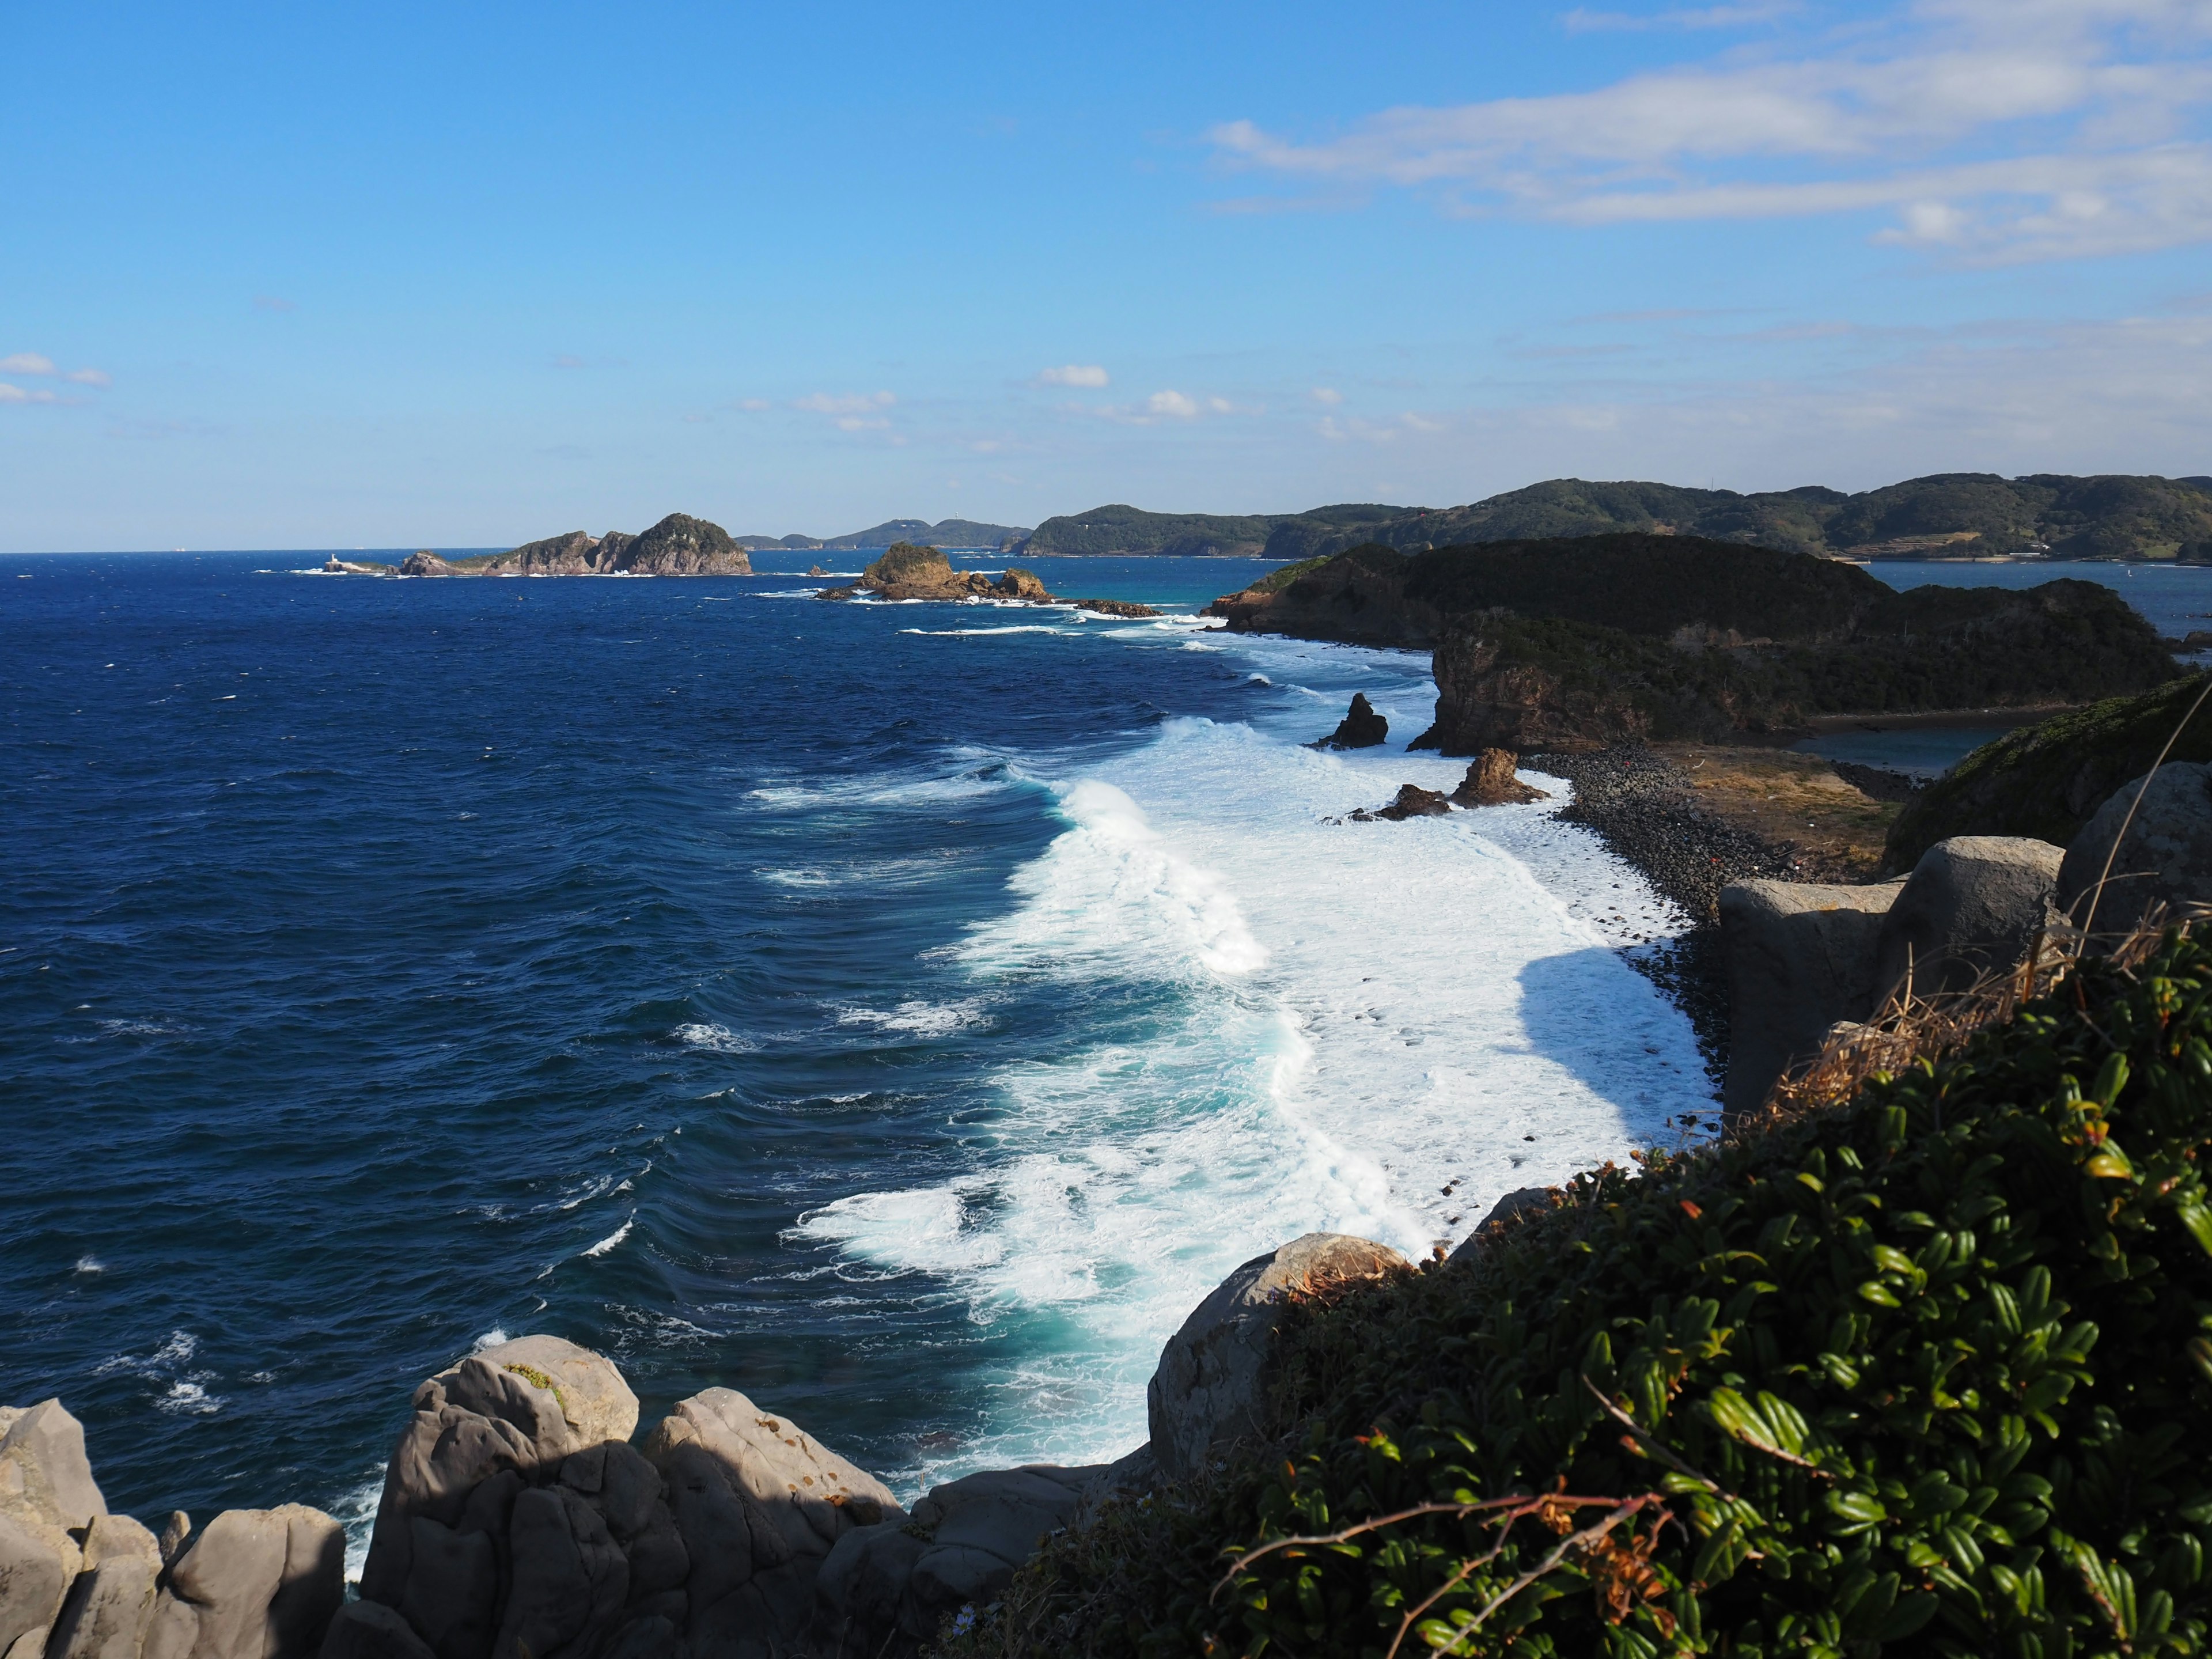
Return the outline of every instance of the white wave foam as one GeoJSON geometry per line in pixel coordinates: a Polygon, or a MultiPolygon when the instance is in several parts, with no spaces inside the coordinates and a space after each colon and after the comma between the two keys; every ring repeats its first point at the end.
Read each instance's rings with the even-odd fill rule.
{"type": "Polygon", "coordinates": [[[848,1007],[837,1012],[841,1024],[872,1024],[882,1030],[928,1036],[945,1036],[959,1030],[977,1028],[988,1024],[990,1017],[979,1000],[940,1005],[911,999],[886,1012],[860,1007],[848,1007]]]}
{"type": "Polygon", "coordinates": [[[94,1256],[88,1254],[79,1258],[73,1267],[73,1273],[81,1275],[95,1275],[105,1272],[104,1265],[94,1256]]]}
{"type": "Polygon", "coordinates": [[[595,1258],[605,1255],[621,1243],[631,1233],[635,1218],[634,1212],[614,1232],[580,1253],[585,1258],[595,1258]]]}
{"type": "Polygon", "coordinates": [[[1676,925],[1658,896],[1587,835],[1550,822],[1560,802],[1393,824],[1330,822],[1389,799],[1401,781],[1449,788],[1466,764],[1389,749],[1340,755],[1309,751],[1316,695],[1341,705],[1356,684],[1401,732],[1420,730],[1434,694],[1416,663],[1385,653],[1237,641],[1274,690],[1257,726],[1175,720],[1146,747],[1057,787],[1065,831],[1012,879],[1012,910],[975,929],[951,956],[981,987],[1007,977],[1044,978],[1121,1010],[1150,991],[1149,1024],[1124,1014],[1110,1036],[1006,1067],[994,1079],[1002,1106],[976,1166],[945,1182],[852,1194],[804,1217],[793,1233],[880,1271],[942,1278],[981,1323],[1021,1321],[1020,1355],[992,1374],[987,1432],[902,1477],[924,1480],[996,1462],[1093,1460],[1124,1451],[1145,1436],[1144,1389],[1163,1340],[1235,1264],[1309,1230],[1352,1231],[1416,1254],[1462,1235],[1506,1190],[1547,1183],[1662,1137],[1664,1119],[1711,1100],[1688,1024],[1614,950],[1621,925],[1645,933],[1676,925]]]}
{"type": "Polygon", "coordinates": [[[209,1395],[200,1381],[179,1380],[173,1382],[167,1392],[154,1402],[156,1408],[168,1413],[184,1415],[211,1415],[219,1413],[226,1402],[222,1398],[209,1395]]]}
{"type": "Polygon", "coordinates": [[[716,1053],[737,1054],[754,1052],[760,1047],[757,1041],[739,1035],[718,1024],[694,1022],[677,1026],[672,1035],[690,1047],[716,1053]]]}
{"type": "Polygon", "coordinates": [[[933,637],[974,637],[1006,635],[1038,634],[1059,635],[1068,631],[1064,628],[1048,625],[1030,624],[994,627],[933,630],[914,628],[898,630],[903,635],[933,637]]]}
{"type": "Polygon", "coordinates": [[[495,1327],[476,1339],[471,1346],[471,1354],[480,1353],[489,1349],[501,1346],[511,1340],[507,1333],[501,1328],[495,1327]]]}

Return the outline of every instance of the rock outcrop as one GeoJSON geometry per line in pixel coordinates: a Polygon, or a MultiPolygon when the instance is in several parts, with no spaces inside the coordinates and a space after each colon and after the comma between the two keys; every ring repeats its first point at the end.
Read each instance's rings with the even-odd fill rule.
{"type": "Polygon", "coordinates": [[[1877,940],[1874,1010],[1909,991],[1915,998],[1963,990],[1987,975],[2006,973],[2021,963],[2056,918],[2051,902],[2057,887],[2063,849],[2035,840],[2000,837],[1959,837],[1939,843],[1921,858],[1884,917],[1877,940]]]}
{"type": "Polygon", "coordinates": [[[613,531],[596,538],[580,530],[529,543],[501,553],[449,561],[427,550],[413,553],[398,566],[398,574],[410,576],[513,575],[532,576],[609,575],[744,575],[752,574],[748,554],[719,526],[684,514],[673,513],[637,536],[613,531]]]}
{"type": "Polygon", "coordinates": [[[1341,750],[1377,746],[1386,742],[1389,730],[1388,719],[1375,710],[1363,693],[1355,693],[1346,715],[1331,734],[1317,742],[1313,747],[1341,750]]]}
{"type": "Polygon", "coordinates": [[[0,1654],[9,1659],[307,1659],[316,1653],[343,1595],[343,1536],[336,1521],[318,1510],[294,1504],[271,1510],[227,1510],[189,1538],[189,1522],[177,1516],[164,1531],[171,1549],[134,1518],[109,1512],[91,1472],[81,1425],[56,1400],[0,1412],[0,1654]]]}
{"type": "Polygon", "coordinates": [[[1409,783],[1401,785],[1393,802],[1375,810],[1358,810],[1346,815],[1349,822],[1401,822],[1415,817],[1449,816],[1452,809],[1450,799],[1443,793],[1409,783]]]}
{"type": "Polygon", "coordinates": [[[1133,620],[1156,617],[1164,613],[1156,608],[1136,602],[1093,598],[1075,600],[1077,609],[1111,617],[1133,620]]]}
{"type": "Polygon", "coordinates": [[[1314,1233],[1245,1262],[1200,1304],[1166,1346],[1147,1392],[1151,1453],[1162,1475],[1172,1480],[1201,1469],[1220,1447],[1262,1432],[1274,1333],[1285,1300],[1293,1295],[1322,1293],[1411,1268],[1405,1257],[1386,1246],[1345,1235],[1314,1233]]]}
{"type": "Polygon", "coordinates": [[[2100,939],[2125,933],[2156,903],[2173,912],[2212,903],[2212,764],[2169,762],[2151,776],[2147,789],[2140,777],[2124,783],[2094,814],[2066,850],[2057,879],[2056,902],[2079,924],[2088,925],[2100,939]],[[2110,860],[2110,874],[2095,896],[2093,921],[2091,895],[2110,860]],[[2133,816],[2114,855],[2114,844],[2132,809],[2133,816]]]}
{"type": "Polygon", "coordinates": [[[1042,604],[1058,603],[1032,571],[1011,567],[995,581],[980,573],[955,570],[941,549],[898,543],[889,548],[879,558],[866,567],[857,584],[821,591],[817,597],[825,599],[848,599],[866,592],[885,600],[957,600],[973,598],[1005,599],[1042,604]]]}
{"type": "Polygon", "coordinates": [[[1496,748],[1483,749],[1449,799],[1455,805],[1465,807],[1531,803],[1550,799],[1548,793],[1522,783],[1516,777],[1516,757],[1511,750],[1496,748]]]}
{"type": "Polygon", "coordinates": [[[1877,951],[1883,921],[1905,883],[1860,887],[1757,880],[1729,885],[1720,894],[1719,914],[1731,1006],[1730,1047],[1723,1099],[1726,1110],[1741,1114],[1758,1108],[1784,1070],[1816,1054],[1832,1025],[1863,1020],[1871,1010],[1876,989],[1877,951]]]}

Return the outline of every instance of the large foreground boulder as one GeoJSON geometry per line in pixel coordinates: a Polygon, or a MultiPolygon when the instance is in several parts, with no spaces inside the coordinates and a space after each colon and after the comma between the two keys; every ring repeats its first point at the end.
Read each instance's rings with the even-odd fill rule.
{"type": "Polygon", "coordinates": [[[1964,836],[1941,842],[1923,854],[1891,905],[1880,928],[1873,1011],[1909,990],[1915,998],[1963,990],[1987,975],[2011,971],[2057,918],[2050,906],[2057,882],[2063,849],[2039,841],[2017,837],[1964,836]]]}
{"type": "Polygon", "coordinates": [[[1718,909],[1731,1006],[1730,1049],[1723,1101],[1730,1113],[1755,1109],[1788,1066],[1814,1056],[1832,1024],[1866,1018],[1875,994],[1878,946],[1884,919],[1905,884],[1902,880],[1863,888],[1761,879],[1729,884],[1721,890],[1718,909]]]}
{"type": "Polygon", "coordinates": [[[332,1617],[343,1601],[344,1537],[333,1517],[305,1505],[286,1504],[273,1510],[225,1510],[192,1537],[171,1565],[144,1639],[143,1659],[305,1659],[319,1651],[332,1617]]]}
{"type": "Polygon", "coordinates": [[[1324,1291],[1357,1281],[1378,1279],[1411,1266],[1404,1256],[1387,1246],[1349,1236],[1313,1232],[1242,1265],[1200,1304],[1166,1346],[1147,1392],[1152,1451],[1161,1474],[1173,1480],[1204,1468],[1217,1448],[1261,1433],[1275,1330],[1284,1302],[1291,1296],[1324,1291]]]}
{"type": "Polygon", "coordinates": [[[50,1399],[27,1408],[0,1408],[0,1655],[13,1659],[40,1653],[87,1562],[82,1544],[107,1510],[87,1459],[82,1425],[55,1400],[50,1399]]]}
{"type": "Polygon", "coordinates": [[[2140,777],[2123,784],[2095,812],[2068,848],[2057,879],[2057,902],[2078,924],[2088,923],[2103,939],[2126,933],[2156,903],[2174,910],[2212,902],[2212,764],[2169,762],[2151,776],[2147,789],[2140,777]],[[2094,899],[2094,915],[2091,921],[2092,894],[2110,860],[2110,874],[2094,899]],[[2133,817],[2114,857],[2114,844],[2132,809],[2133,817]]]}

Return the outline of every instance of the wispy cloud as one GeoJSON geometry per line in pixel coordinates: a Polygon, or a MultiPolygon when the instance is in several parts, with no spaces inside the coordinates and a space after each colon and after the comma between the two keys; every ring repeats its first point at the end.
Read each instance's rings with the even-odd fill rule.
{"type": "MultiPolygon", "coordinates": [[[[23,351],[0,357],[0,374],[63,379],[73,384],[94,387],[105,387],[112,384],[110,375],[94,368],[81,368],[64,373],[52,359],[41,353],[23,351]]],[[[27,389],[0,384],[0,403],[50,403],[83,400],[63,398],[47,388],[27,389]]]]}
{"type": "Polygon", "coordinates": [[[790,407],[799,410],[832,416],[861,416],[895,404],[897,398],[889,391],[880,391],[872,393],[847,394],[813,393],[793,400],[790,407]]]}
{"type": "Polygon", "coordinates": [[[105,372],[93,368],[82,368],[68,373],[64,378],[73,383],[99,387],[112,386],[112,378],[105,372]]]}
{"type": "Polygon", "coordinates": [[[1200,414],[1200,406],[1197,401],[1174,389],[1154,392],[1147,400],[1146,409],[1152,415],[1184,420],[1195,419],[1200,414]]]}
{"type": "Polygon", "coordinates": [[[53,403],[58,400],[56,393],[48,389],[38,388],[27,390],[0,381],[0,404],[53,403]]]}
{"type": "Polygon", "coordinates": [[[50,375],[58,372],[54,362],[40,354],[21,351],[0,359],[0,373],[36,375],[50,375]]]}
{"type": "Polygon", "coordinates": [[[1333,387],[1314,387],[1310,394],[1316,402],[1330,406],[1340,404],[1343,400],[1342,393],[1333,387]]]}
{"type": "MultiPolygon", "coordinates": [[[[1426,191],[1449,213],[1511,212],[1578,225],[1889,211],[1884,240],[1983,260],[2045,258],[2134,252],[2212,239],[2212,3],[2199,0],[1922,0],[1841,43],[1820,38],[1788,54],[1772,50],[1639,74],[1591,91],[1382,112],[1336,135],[1303,140],[1236,120],[1210,134],[1224,163],[1326,191],[1380,185],[1426,191]]],[[[1757,9],[1724,7],[1653,15],[1698,20],[1757,9]]]]}
{"type": "Polygon", "coordinates": [[[1110,384],[1107,369],[1100,366],[1072,364],[1043,369],[1036,375],[1033,383],[1037,386],[1089,388],[1102,388],[1110,384]]]}
{"type": "Polygon", "coordinates": [[[1575,8],[1561,18],[1562,26],[1570,33],[1607,31],[1694,30],[1739,28],[1771,22],[1801,9],[1788,0],[1774,0],[1773,3],[1723,4],[1697,8],[1671,8],[1651,13],[1636,14],[1575,8]]]}

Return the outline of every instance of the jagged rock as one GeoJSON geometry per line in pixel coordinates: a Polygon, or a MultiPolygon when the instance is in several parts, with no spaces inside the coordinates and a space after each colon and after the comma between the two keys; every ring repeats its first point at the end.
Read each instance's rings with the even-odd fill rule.
{"type": "Polygon", "coordinates": [[[829,574],[817,562],[811,566],[806,574],[811,577],[820,577],[829,574]]]}
{"type": "Polygon", "coordinates": [[[1103,599],[1084,599],[1074,602],[1078,609],[1109,617],[1125,619],[1141,619],[1158,617],[1164,613],[1156,608],[1139,603],[1103,599]]]}
{"type": "Polygon", "coordinates": [[[1332,749],[1344,750],[1380,745],[1386,741],[1389,730],[1388,719],[1376,711],[1363,693],[1355,693],[1346,716],[1322,745],[1332,749]]]}
{"type": "Polygon", "coordinates": [[[1519,782],[1516,775],[1516,756],[1509,750],[1486,747],[1470,766],[1463,780],[1449,798],[1455,804],[1468,807],[1527,803],[1550,799],[1548,793],[1519,782]]]}
{"type": "Polygon", "coordinates": [[[1861,888],[1761,879],[1728,884],[1719,895],[1721,939],[1731,1000],[1731,1037],[1723,1104],[1731,1114],[1755,1109],[1788,1066],[1816,1054],[1826,1033],[1838,1020],[1863,1020],[1870,1011],[1876,988],[1877,953],[1883,921],[1905,884],[1903,880],[1861,888]]]}
{"type": "Polygon", "coordinates": [[[2130,930],[2155,902],[2172,910],[2212,902],[2212,765],[2171,762],[2156,771],[2136,807],[2141,777],[2126,782],[2097,810],[2065,851],[2057,884],[2056,902],[2080,924],[2090,921],[2091,894],[2111,857],[2111,874],[2094,902],[2094,932],[2107,941],[2130,930]],[[2115,858],[2112,848],[2132,806],[2135,814],[2115,858]]]}
{"type": "Polygon", "coordinates": [[[1507,1192],[1492,1206],[1465,1239],[1451,1251],[1448,1260],[1456,1262],[1474,1260],[1495,1229],[1503,1227],[1521,1214],[1540,1211],[1550,1206],[1553,1189],[1541,1187],[1528,1187],[1507,1192]]]}
{"type": "Polygon", "coordinates": [[[936,1633],[945,1616],[965,1604],[983,1605],[1001,1595],[1015,1572],[1052,1533],[1073,1523],[1123,1464],[1075,1468],[1042,1465],[978,1473],[934,1487],[917,1503],[911,1519],[857,1528],[840,1540],[818,1572],[813,1646],[818,1652],[878,1655],[905,1659],[936,1633]]]}
{"type": "Polygon", "coordinates": [[[192,1526],[191,1516],[186,1511],[173,1510],[157,1539],[161,1560],[166,1565],[173,1560],[191,1533],[192,1526]]]}
{"type": "Polygon", "coordinates": [[[457,574],[452,565],[432,551],[422,550],[410,554],[398,566],[399,574],[404,576],[447,576],[457,574]]]}
{"type": "Polygon", "coordinates": [[[46,1632],[52,1626],[81,1564],[81,1555],[66,1533],[57,1528],[39,1524],[33,1517],[0,1507],[0,1655],[13,1655],[18,1641],[33,1644],[33,1652],[42,1651],[46,1632]]]}
{"type": "Polygon", "coordinates": [[[662,575],[749,574],[751,569],[748,556],[720,526],[682,514],[671,514],[618,550],[611,568],[633,574],[662,575]]]}
{"type": "Polygon", "coordinates": [[[1023,568],[1009,567],[993,587],[1000,597],[1048,603],[1052,598],[1042,580],[1032,572],[1023,568]]]}
{"type": "Polygon", "coordinates": [[[46,1659],[139,1659],[155,1609],[157,1581],[163,1565],[158,1541],[146,1528],[128,1516],[102,1515],[88,1526],[82,1547],[84,1569],[74,1583],[46,1644],[46,1659]]]}
{"type": "Polygon", "coordinates": [[[1939,842],[1921,857],[1882,921],[1877,947],[1875,988],[1869,1014],[1909,988],[1915,997],[1963,989],[1986,974],[2008,972],[2021,964],[2040,932],[2056,919],[2050,908],[2064,852],[2049,843],[2021,838],[1967,836],[1939,842]]]}
{"type": "Polygon", "coordinates": [[[696,1652],[711,1654],[750,1640],[786,1648],[798,1641],[814,1615],[815,1577],[835,1545],[856,1527],[906,1517],[886,1487],[781,1418],[764,1411],[736,1390],[717,1388],[685,1400],[653,1430],[642,1450],[666,1478],[671,1510],[689,1559],[687,1635],[696,1652]]]}
{"type": "Polygon", "coordinates": [[[376,1601],[362,1601],[345,1605],[333,1619],[320,1652],[320,1659],[437,1659],[434,1654],[398,1613],[376,1601]]]}
{"type": "Polygon", "coordinates": [[[0,1494],[14,1488],[45,1507],[67,1528],[82,1528],[108,1510],[89,1467],[82,1425],[55,1399],[50,1398],[15,1414],[0,1438],[0,1494]]]}
{"type": "MultiPolygon", "coordinates": [[[[188,1607],[193,1616],[190,1659],[295,1659],[316,1652],[343,1596],[343,1531],[331,1516],[304,1505],[287,1504],[273,1510],[225,1510],[199,1531],[169,1567],[163,1601],[188,1607]]],[[[156,1625],[166,1623],[167,1607],[156,1610],[156,1625]]]]}
{"type": "Polygon", "coordinates": [[[1447,816],[1452,809],[1446,795],[1408,783],[1401,786],[1393,803],[1372,811],[1358,811],[1347,815],[1352,822],[1389,821],[1398,822],[1418,817],[1447,816]]]}
{"type": "Polygon", "coordinates": [[[1376,1243],[1346,1236],[1312,1232],[1242,1265],[1200,1304],[1166,1346],[1147,1392],[1151,1449],[1164,1476],[1180,1479],[1202,1468],[1215,1447],[1261,1433],[1274,1330],[1284,1298],[1380,1277],[1410,1265],[1397,1251],[1376,1243]]]}

